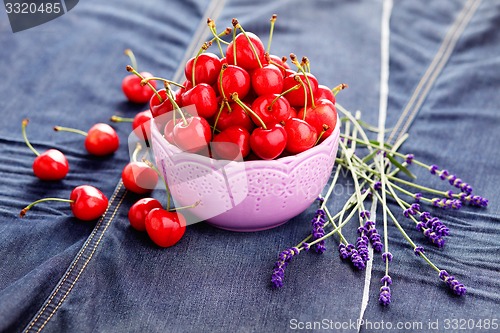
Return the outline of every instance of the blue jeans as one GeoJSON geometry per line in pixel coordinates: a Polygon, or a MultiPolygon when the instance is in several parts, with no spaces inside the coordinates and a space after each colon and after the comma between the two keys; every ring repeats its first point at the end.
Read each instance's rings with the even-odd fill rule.
{"type": "MultiPolygon", "coordinates": [[[[338,102],[351,111],[361,110],[363,120],[376,125],[379,117],[383,1],[372,1],[230,1],[96,1],[82,1],[68,14],[37,28],[13,34],[4,19],[0,26],[0,59],[3,66],[0,108],[4,120],[0,129],[0,217],[0,332],[264,332],[309,331],[356,332],[365,290],[368,296],[361,331],[392,331],[430,331],[437,324],[441,331],[460,320],[499,319],[500,295],[499,260],[500,222],[496,187],[500,182],[498,144],[500,140],[500,101],[498,71],[500,56],[500,3],[488,0],[418,1],[395,1],[391,12],[388,69],[387,139],[393,142],[407,131],[411,135],[400,150],[413,154],[424,162],[446,168],[473,185],[476,192],[490,199],[489,208],[436,212],[453,231],[444,250],[426,246],[426,252],[436,264],[450,272],[468,287],[468,294],[460,299],[451,295],[432,269],[414,254],[393,225],[389,225],[390,250],[395,257],[389,268],[393,279],[391,304],[387,309],[378,304],[378,292],[385,267],[377,256],[370,271],[357,271],[338,259],[337,240],[328,240],[325,254],[304,253],[293,260],[287,269],[285,285],[279,291],[270,288],[270,275],[278,253],[307,236],[315,206],[278,228],[254,233],[237,233],[220,230],[202,223],[189,226],[183,239],[173,248],[158,249],[144,234],[132,230],[127,219],[128,208],[139,198],[122,187],[119,174],[129,158],[125,140],[130,132],[128,124],[113,124],[122,139],[122,148],[111,157],[97,158],[86,155],[81,136],[52,132],[53,124],[87,129],[96,122],[106,122],[113,113],[130,116],[146,107],[125,102],[120,86],[128,60],[122,53],[125,48],[133,48],[142,70],[181,81],[186,54],[190,57],[206,38],[205,18],[214,18],[220,31],[231,24],[231,17],[237,17],[247,31],[253,31],[267,41],[268,20],[274,12],[278,14],[272,52],[281,56],[291,53],[310,58],[312,70],[321,83],[331,86],[344,82],[350,87],[337,96],[338,102]],[[20,220],[17,212],[29,202],[45,196],[68,197],[72,188],[83,183],[98,186],[110,199],[110,206],[103,219],[92,223],[76,221],[64,203],[42,204],[20,220]],[[71,169],[67,178],[57,183],[43,183],[32,176],[31,165],[34,155],[25,147],[20,134],[21,119],[29,116],[28,137],[37,149],[59,148],[67,155],[71,169]]],[[[421,182],[441,186],[425,169],[411,168],[421,182]]],[[[408,228],[409,235],[420,243],[425,241],[415,228],[408,228]]],[[[329,206],[335,212],[343,203],[341,194],[329,206]]],[[[357,232],[346,229],[344,233],[354,241],[357,232]]],[[[164,194],[156,191],[153,195],[164,201],[164,194]]],[[[482,331],[476,326],[468,331],[482,331]]]]}

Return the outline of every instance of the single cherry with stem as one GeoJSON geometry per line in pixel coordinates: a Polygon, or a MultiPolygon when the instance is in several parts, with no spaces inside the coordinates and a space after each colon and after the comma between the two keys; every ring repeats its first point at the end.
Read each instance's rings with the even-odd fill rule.
{"type": "Polygon", "coordinates": [[[137,160],[137,155],[142,147],[140,143],[137,143],[136,147],[132,155],[132,161],[125,166],[122,171],[122,181],[124,185],[128,190],[137,194],[144,194],[152,191],[156,187],[158,180],[158,176],[155,170],[151,168],[145,163],[137,160]]]}
{"type": "Polygon", "coordinates": [[[97,123],[90,128],[87,132],[77,129],[67,127],[57,126],[53,128],[56,131],[61,131],[70,132],[78,134],[85,136],[85,140],[84,142],[86,150],[91,154],[97,156],[104,156],[109,155],[115,152],[119,147],[119,138],[116,132],[110,125],[103,123],[97,123]]]}
{"type": "MultiPolygon", "coordinates": [[[[141,72],[139,77],[136,75],[129,75],[124,78],[122,82],[122,89],[124,93],[128,100],[134,103],[147,103],[150,99],[154,93],[156,86],[155,81],[148,87],[142,86],[140,83],[142,78],[153,77],[149,72],[141,72]]],[[[125,53],[130,59],[133,67],[137,68],[137,63],[135,57],[133,53],[130,49],[126,49],[125,53]]]]}
{"type": "Polygon", "coordinates": [[[69,164],[64,154],[60,151],[56,149],[50,149],[42,153],[40,153],[32,146],[27,137],[26,132],[26,128],[29,122],[28,118],[22,121],[22,134],[25,142],[29,149],[37,156],[33,161],[32,168],[35,176],[42,180],[49,181],[61,180],[66,176],[69,171],[69,164]]]}
{"type": "Polygon", "coordinates": [[[237,19],[232,20],[233,28],[233,41],[228,46],[226,52],[226,58],[229,64],[237,65],[247,70],[251,70],[262,67],[262,63],[265,59],[264,58],[265,49],[263,44],[259,37],[250,32],[246,32],[239,23],[237,19]],[[235,37],[236,29],[240,29],[242,32],[235,37]]]}
{"type": "Polygon", "coordinates": [[[173,246],[181,239],[185,232],[186,226],[186,219],[182,213],[175,211],[169,211],[162,208],[153,208],[147,215],[144,222],[146,231],[151,240],[157,245],[164,248],[173,246]]]}
{"type": "Polygon", "coordinates": [[[89,221],[94,220],[102,216],[105,212],[108,206],[108,198],[98,189],[89,185],[81,185],[76,187],[71,191],[69,199],[57,198],[44,198],[33,202],[20,211],[20,216],[24,217],[31,208],[36,205],[43,202],[54,201],[65,202],[69,203],[74,216],[80,220],[85,221],[89,221]]]}
{"type": "Polygon", "coordinates": [[[321,99],[316,101],[314,109],[311,105],[298,111],[298,118],[302,119],[311,125],[316,129],[317,133],[321,133],[327,125],[328,129],[320,136],[320,140],[322,141],[332,134],[337,122],[337,112],[334,104],[330,100],[326,99],[321,99]]]}
{"type": "Polygon", "coordinates": [[[212,42],[205,42],[200,49],[196,55],[196,56],[188,60],[185,67],[185,75],[188,80],[190,80],[194,87],[198,83],[206,83],[210,85],[214,84],[217,80],[218,73],[219,73],[222,65],[220,60],[218,56],[212,53],[203,53],[208,49],[212,42]]]}
{"type": "Polygon", "coordinates": [[[238,97],[237,93],[232,93],[231,98],[254,117],[258,120],[261,127],[254,129],[250,136],[250,146],[252,151],[261,158],[266,160],[278,157],[285,149],[287,140],[287,135],[285,130],[281,124],[275,124],[271,126],[267,126],[263,121],[252,109],[247,107],[243,103],[238,97]]]}
{"type": "Polygon", "coordinates": [[[227,100],[227,96],[231,96],[234,92],[238,94],[239,98],[243,99],[248,93],[250,89],[251,80],[248,72],[239,66],[223,64],[218,80],[218,84],[217,86],[222,97],[227,100]]]}
{"type": "Polygon", "coordinates": [[[257,97],[252,104],[252,109],[256,115],[260,118],[260,120],[253,116],[252,117],[253,122],[258,125],[261,119],[268,126],[285,121],[290,118],[290,105],[286,98],[281,95],[275,94],[268,94],[257,97]]]}

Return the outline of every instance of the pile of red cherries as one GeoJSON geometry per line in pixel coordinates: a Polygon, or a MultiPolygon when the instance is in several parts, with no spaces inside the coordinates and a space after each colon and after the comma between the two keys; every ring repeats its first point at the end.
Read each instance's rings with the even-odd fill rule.
{"type": "MultiPolygon", "coordinates": [[[[149,103],[149,110],[140,112],[133,118],[111,117],[112,122],[132,122],[133,133],[148,146],[151,141],[150,124],[152,120],[168,142],[189,153],[204,154],[213,158],[234,160],[240,158],[245,160],[260,159],[268,160],[300,153],[313,147],[330,136],[337,123],[337,113],[335,107],[335,94],[346,87],[344,83],[332,89],[320,84],[310,70],[309,60],[304,56],[300,62],[293,53],[288,56],[296,69],[292,70],[286,57],[279,57],[269,53],[276,15],[272,15],[267,51],[259,37],[250,32],[246,32],[235,18],[232,22],[233,28],[227,28],[218,34],[214,21],[207,19],[208,26],[213,35],[211,40],[204,43],[197,54],[185,64],[186,80],[181,84],[143,72],[138,72],[134,54],[129,50],[125,51],[133,63],[126,68],[131,73],[122,80],[122,89],[129,102],[140,104],[149,103]],[[218,44],[220,56],[206,51],[214,43],[218,44]],[[225,41],[223,37],[231,34],[233,40],[225,41]],[[157,89],[157,82],[162,82],[165,88],[157,89]]],[[[151,197],[143,197],[130,207],[128,216],[130,224],[134,229],[146,232],[154,243],[161,247],[169,247],[177,243],[183,236],[186,228],[186,220],[181,212],[182,208],[170,208],[170,200],[164,208],[158,200],[151,197]]],[[[69,203],[74,217],[86,221],[95,220],[104,214],[108,206],[108,199],[100,190],[90,185],[80,185],[73,189],[68,199],[56,198],[46,198],[35,201],[21,210],[21,217],[36,204],[55,200],[69,203]]],[[[136,159],[142,147],[138,144],[131,161],[122,169],[122,183],[128,191],[141,195],[149,194],[163,176],[150,161],[136,159]]],[[[40,180],[55,181],[65,178],[69,170],[68,160],[61,151],[52,148],[40,154],[28,141],[26,133],[27,119],[22,122],[22,131],[26,144],[37,156],[33,163],[33,172],[40,180]]],[[[120,146],[117,132],[109,124],[99,123],[91,127],[89,132],[55,125],[54,130],[72,132],[85,136],[84,146],[90,155],[103,156],[113,154],[120,146]]],[[[149,156],[148,150],[143,156],[149,156]]]]}

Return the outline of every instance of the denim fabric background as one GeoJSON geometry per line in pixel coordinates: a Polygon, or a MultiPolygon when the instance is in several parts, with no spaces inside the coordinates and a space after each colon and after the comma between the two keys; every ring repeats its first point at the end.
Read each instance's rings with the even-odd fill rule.
{"type": "MultiPolygon", "coordinates": [[[[142,69],[167,78],[174,76],[200,24],[217,1],[82,1],[69,13],[38,28],[12,34],[4,11],[0,15],[1,118],[0,139],[0,332],[20,332],[26,330],[50,332],[291,332],[290,320],[309,321],[347,321],[359,318],[366,272],[358,272],[339,260],[336,250],[337,241],[327,241],[328,251],[321,256],[313,253],[301,254],[288,266],[284,288],[275,291],[270,288],[270,273],[279,251],[295,245],[307,234],[314,207],[279,228],[256,233],[236,233],[218,230],[202,223],[188,227],[185,237],[175,247],[159,250],[146,236],[132,230],[127,220],[128,207],[138,198],[118,186],[121,170],[128,160],[127,143],[129,124],[115,124],[123,145],[113,157],[93,158],[84,153],[82,136],[52,132],[53,124],[87,129],[96,122],[106,122],[113,113],[131,116],[145,108],[125,102],[120,86],[128,61],[122,50],[132,47],[142,69]],[[85,182],[97,186],[109,197],[116,196],[104,221],[87,223],[74,220],[65,204],[41,205],[20,220],[17,212],[29,202],[44,196],[68,196],[72,188],[85,182]],[[36,149],[58,148],[67,155],[71,170],[64,182],[43,183],[31,175],[32,154],[22,141],[20,126],[22,118],[29,117],[28,135],[36,149]]],[[[476,192],[491,200],[488,209],[465,208],[457,212],[435,211],[453,232],[443,250],[427,246],[425,251],[438,266],[449,271],[468,287],[468,294],[461,298],[453,296],[431,268],[416,256],[391,224],[388,231],[394,260],[391,265],[393,303],[387,308],[379,307],[377,298],[384,266],[378,256],[374,260],[365,320],[376,322],[421,321],[425,328],[429,321],[452,319],[500,319],[500,258],[499,150],[500,134],[500,2],[483,0],[462,34],[410,128],[410,138],[401,149],[428,163],[441,165],[473,185],[476,192]]],[[[338,101],[349,110],[361,110],[366,121],[377,125],[381,66],[380,51],[382,1],[259,1],[227,0],[216,22],[221,29],[230,24],[231,17],[237,17],[246,29],[266,37],[271,14],[278,14],[272,51],[278,55],[307,55],[320,82],[332,86],[345,81],[351,87],[338,96],[338,101]]],[[[389,97],[387,128],[395,125],[414,90],[463,7],[472,1],[421,1],[395,0],[391,19],[389,97]]],[[[441,186],[426,170],[411,169],[423,183],[441,186]]],[[[415,242],[426,245],[424,238],[399,215],[415,242]]],[[[330,204],[334,212],[343,204],[341,195],[330,204]]],[[[155,191],[154,195],[163,200],[163,193],[155,191]]]]}

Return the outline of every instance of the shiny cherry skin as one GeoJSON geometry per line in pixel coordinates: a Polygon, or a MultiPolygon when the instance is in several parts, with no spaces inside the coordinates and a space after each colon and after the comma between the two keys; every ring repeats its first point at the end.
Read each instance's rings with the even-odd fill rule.
{"type": "Polygon", "coordinates": [[[70,195],[70,200],[74,201],[70,205],[73,215],[77,218],[84,221],[89,221],[94,220],[102,216],[105,212],[108,206],[108,198],[98,189],[89,185],[82,185],[74,188],[70,195]]]}
{"type": "MultiPolygon", "coordinates": [[[[328,125],[328,130],[322,135],[320,141],[322,141],[331,135],[337,123],[337,112],[335,107],[333,103],[326,99],[322,99],[315,102],[315,108],[312,108],[312,106],[307,106],[306,112],[305,121],[314,127],[319,135],[323,130],[324,125],[328,125]]],[[[298,118],[303,119],[304,113],[303,107],[298,113],[298,118]]]]}
{"type": "Polygon", "coordinates": [[[281,124],[276,124],[265,129],[261,127],[257,128],[251,133],[250,140],[250,146],[253,152],[262,159],[267,160],[273,159],[279,156],[284,150],[286,146],[287,140],[287,135],[286,131],[281,124]]]}
{"type": "Polygon", "coordinates": [[[146,163],[142,162],[135,162],[135,161],[127,164],[122,171],[122,181],[124,185],[128,190],[137,194],[144,194],[152,191],[155,187],[158,181],[158,174],[150,167],[146,163]]]}
{"type": "Polygon", "coordinates": [[[178,147],[184,151],[189,152],[197,152],[206,148],[211,139],[211,129],[209,124],[203,117],[194,116],[185,120],[187,122],[181,121],[174,126],[173,131],[173,140],[178,147]]]}
{"type": "MultiPolygon", "coordinates": [[[[249,133],[255,128],[254,124],[251,118],[245,110],[238,104],[233,102],[234,103],[229,103],[229,109],[226,104],[222,109],[219,118],[217,122],[217,129],[222,131],[230,127],[237,126],[246,129],[249,133]]],[[[248,107],[252,107],[246,103],[245,103],[248,107]]]]}
{"type": "Polygon", "coordinates": [[[330,88],[324,85],[320,85],[322,84],[318,85],[318,89],[315,95],[315,99],[318,100],[323,99],[327,99],[331,101],[334,105],[336,102],[336,98],[334,94],[330,88]]]}
{"type": "Polygon", "coordinates": [[[175,142],[173,138],[173,130],[176,124],[182,121],[177,118],[175,123],[174,120],[175,119],[170,119],[167,123],[164,128],[164,138],[170,143],[175,145],[175,142]]]}
{"type": "Polygon", "coordinates": [[[287,76],[286,73],[286,69],[290,69],[290,67],[288,64],[288,63],[282,61],[282,59],[276,55],[270,55],[269,57],[273,64],[274,63],[275,63],[282,73],[284,77],[287,76]]]}
{"type": "Polygon", "coordinates": [[[285,123],[284,127],[287,133],[287,138],[286,151],[292,154],[297,154],[307,150],[313,147],[317,140],[318,135],[316,129],[305,121],[301,119],[295,118],[289,118],[285,123]]]}
{"type": "MultiPolygon", "coordinates": [[[[235,38],[236,46],[236,64],[241,67],[249,71],[260,67],[256,57],[246,37],[243,33],[239,33],[235,38]]],[[[260,60],[261,64],[265,64],[265,49],[263,44],[259,37],[254,34],[255,33],[247,32],[246,33],[253,45],[260,60]]],[[[227,45],[226,56],[227,61],[230,65],[234,65],[233,41],[232,40],[228,46],[227,45]]]]}
{"type": "Polygon", "coordinates": [[[144,140],[148,139],[149,140],[151,136],[151,130],[150,128],[153,118],[150,110],[144,110],[146,111],[139,112],[134,118],[132,123],[132,127],[133,131],[138,138],[144,140]]]}
{"type": "Polygon", "coordinates": [[[187,108],[194,107],[194,109],[186,109],[195,116],[197,115],[204,118],[209,118],[213,116],[218,110],[218,106],[216,94],[213,88],[209,85],[205,83],[199,83],[189,90],[182,94],[182,105],[187,108]]]}
{"type": "MultiPolygon", "coordinates": [[[[271,125],[285,121],[290,118],[290,105],[288,101],[283,97],[279,97],[271,106],[271,103],[280,95],[274,94],[270,95],[264,95],[256,98],[252,104],[252,109],[262,120],[266,125],[271,125]]],[[[256,125],[260,125],[260,123],[256,117],[252,115],[252,119],[256,125]]]]}
{"type": "Polygon", "coordinates": [[[131,226],[135,229],[139,231],[146,231],[145,220],[148,213],[153,209],[157,208],[161,209],[162,207],[161,203],[157,200],[153,198],[141,198],[129,208],[128,217],[131,226]]]}
{"type": "Polygon", "coordinates": [[[283,90],[283,74],[280,69],[276,65],[268,64],[256,69],[251,72],[251,86],[256,94],[260,96],[268,94],[280,94],[283,90]]]}
{"type": "Polygon", "coordinates": [[[85,147],[88,152],[93,155],[98,156],[105,156],[114,153],[119,147],[119,138],[116,132],[112,127],[107,124],[103,123],[98,123],[91,127],[88,132],[85,141],[85,147]]]}
{"type": "MultiPolygon", "coordinates": [[[[199,55],[196,61],[195,72],[195,84],[204,83],[211,85],[216,83],[222,64],[220,58],[216,55],[210,52],[206,52],[199,55]]],[[[187,80],[192,81],[193,65],[195,58],[189,59],[185,67],[185,75],[187,80]]]]}
{"type": "MultiPolygon", "coordinates": [[[[141,103],[139,104],[147,103],[151,98],[154,92],[148,85],[141,86],[141,78],[135,75],[131,74],[126,76],[122,81],[122,89],[124,93],[128,100],[134,103],[141,103]]],[[[142,72],[141,75],[145,78],[153,77],[151,76],[153,75],[147,72],[142,72]]],[[[150,81],[151,85],[156,88],[156,81],[150,81]]]]}
{"type": "Polygon", "coordinates": [[[69,164],[64,154],[58,150],[54,149],[49,149],[35,158],[33,162],[32,168],[35,176],[42,180],[49,181],[61,180],[66,176],[69,171],[69,164]]]}
{"type": "Polygon", "coordinates": [[[218,77],[217,85],[220,95],[225,96],[228,100],[231,93],[237,92],[240,99],[244,99],[250,90],[250,86],[251,82],[249,73],[241,67],[232,65],[228,65],[222,74],[218,77]]]}
{"type": "MultiPolygon", "coordinates": [[[[305,92],[302,86],[299,89],[291,91],[285,95],[291,106],[302,107],[304,106],[305,98],[305,92]]],[[[284,79],[283,90],[287,90],[301,83],[295,80],[295,75],[291,74],[284,79]]],[[[306,73],[312,88],[313,96],[316,94],[318,87],[318,81],[311,73],[306,73]]],[[[302,82],[303,82],[307,89],[307,105],[311,105],[311,95],[309,86],[305,77],[303,73],[297,74],[302,82]]]]}
{"type": "Polygon", "coordinates": [[[153,208],[147,215],[145,221],[146,232],[152,241],[157,245],[164,248],[173,246],[181,239],[185,232],[186,226],[186,222],[185,217],[181,213],[174,211],[170,211],[160,208],[153,208]]]}
{"type": "Polygon", "coordinates": [[[250,152],[250,133],[245,129],[237,126],[233,126],[225,129],[218,134],[214,136],[211,146],[216,157],[220,159],[231,160],[240,160],[246,157],[250,152]]]}

